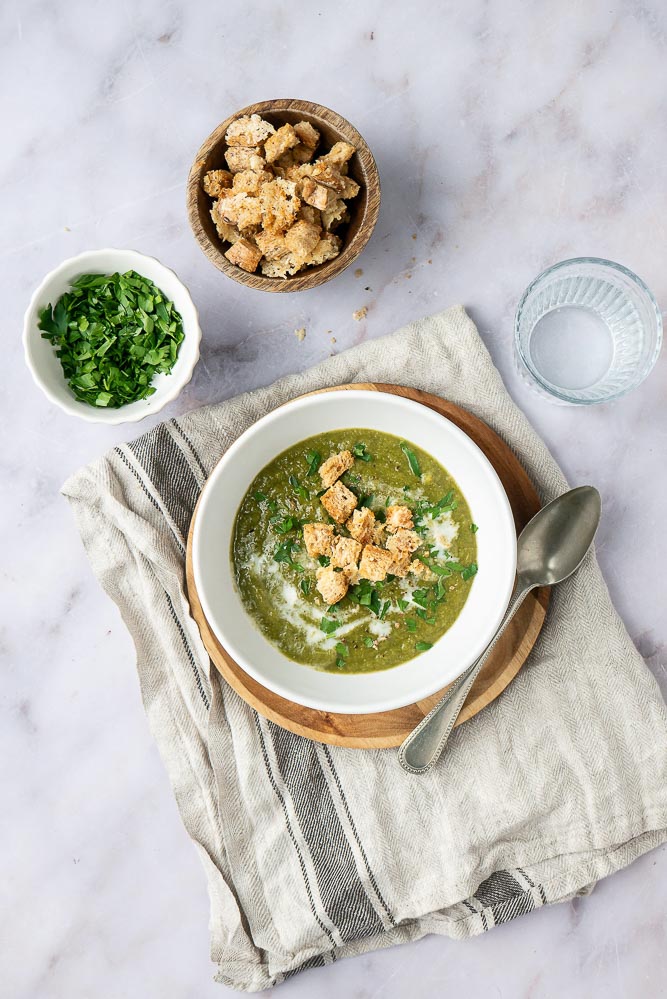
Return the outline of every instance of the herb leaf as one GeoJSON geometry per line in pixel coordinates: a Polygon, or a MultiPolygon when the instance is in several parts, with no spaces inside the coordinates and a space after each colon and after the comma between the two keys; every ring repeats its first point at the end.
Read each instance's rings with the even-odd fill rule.
{"type": "Polygon", "coordinates": [[[415,643],[415,649],[420,652],[429,650],[433,647],[432,643],[424,641],[419,641],[415,643]]]}
{"type": "Polygon", "coordinates": [[[470,525],[470,529],[473,534],[477,533],[479,529],[478,525],[474,524],[476,523],[471,523],[470,525]]]}
{"type": "Polygon", "coordinates": [[[399,445],[406,457],[411,471],[416,477],[420,478],[422,473],[420,467],[416,454],[410,447],[406,441],[401,441],[399,445]]]}
{"type": "Polygon", "coordinates": [[[321,454],[313,450],[307,450],[305,457],[308,464],[308,468],[306,473],[307,477],[311,477],[315,475],[321,463],[321,454]]]}
{"type": "Polygon", "coordinates": [[[301,580],[299,585],[302,592],[306,597],[309,594],[311,585],[311,580],[308,578],[301,580]]]}
{"type": "Polygon", "coordinates": [[[330,634],[334,632],[339,626],[339,622],[329,618],[323,617],[320,623],[320,630],[326,634],[330,634]]]}
{"type": "Polygon", "coordinates": [[[352,450],[352,454],[357,458],[365,462],[370,462],[372,458],[371,454],[367,450],[366,445],[362,443],[358,443],[353,446],[352,450]]]}
{"type": "Polygon", "coordinates": [[[463,570],[461,575],[463,580],[467,580],[473,577],[478,571],[477,563],[473,562],[466,566],[463,570]]]}
{"type": "Polygon", "coordinates": [[[301,485],[298,479],[293,474],[289,476],[289,483],[294,491],[301,499],[305,500],[309,500],[309,493],[307,489],[301,485]]]}

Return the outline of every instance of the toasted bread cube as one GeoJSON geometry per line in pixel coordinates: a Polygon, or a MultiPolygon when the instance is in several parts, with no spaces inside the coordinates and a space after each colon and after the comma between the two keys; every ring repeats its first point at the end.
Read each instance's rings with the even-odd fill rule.
{"type": "Polygon", "coordinates": [[[297,123],[293,126],[296,134],[300,142],[311,149],[315,149],[320,139],[320,134],[309,122],[303,121],[297,123]]]}
{"type": "Polygon", "coordinates": [[[331,566],[342,568],[349,575],[356,571],[362,547],[360,543],[352,538],[338,536],[333,543],[331,553],[331,566]]]}
{"type": "Polygon", "coordinates": [[[340,253],[340,249],[342,244],[340,238],[330,233],[325,233],[319,241],[305,262],[307,265],[312,266],[318,265],[336,257],[340,253]]]}
{"type": "Polygon", "coordinates": [[[319,242],[321,231],[321,226],[302,220],[298,220],[285,234],[285,242],[289,251],[305,260],[311,253],[319,242]]]}
{"type": "Polygon", "coordinates": [[[305,202],[323,212],[331,202],[336,200],[335,196],[331,190],[325,186],[317,183],[309,177],[305,177],[302,182],[302,195],[305,202]]]}
{"type": "Polygon", "coordinates": [[[376,523],[373,532],[372,543],[377,546],[380,547],[384,546],[386,534],[385,524],[380,523],[376,523]]]}
{"type": "Polygon", "coordinates": [[[244,238],[242,238],[233,244],[225,253],[225,257],[232,263],[236,264],[242,269],[251,273],[255,271],[262,255],[260,251],[255,244],[244,238]]]}
{"type": "Polygon", "coordinates": [[[233,189],[235,193],[244,192],[255,197],[259,192],[261,185],[273,180],[273,176],[270,172],[265,170],[259,171],[254,171],[248,169],[229,176],[233,177],[233,189]]]}
{"type": "Polygon", "coordinates": [[[229,223],[225,222],[220,216],[218,212],[219,201],[215,201],[210,213],[215,225],[220,238],[231,243],[238,241],[242,236],[235,227],[229,223]]]}
{"type": "Polygon", "coordinates": [[[392,566],[394,562],[394,556],[389,552],[374,545],[366,545],[363,549],[359,569],[360,577],[372,581],[381,581],[385,579],[388,573],[392,572],[392,566]]]}
{"type": "Polygon", "coordinates": [[[393,553],[393,559],[390,573],[400,578],[404,577],[408,574],[410,566],[410,552],[405,552],[403,553],[393,553]]]}
{"type": "Polygon", "coordinates": [[[322,504],[334,521],[340,524],[344,523],[350,516],[358,503],[357,497],[340,481],[336,481],[320,498],[322,504]]]}
{"type": "Polygon", "coordinates": [[[283,235],[273,230],[264,230],[255,235],[255,241],[265,258],[270,261],[275,260],[286,255],[288,249],[283,235]]]}
{"type": "Polygon", "coordinates": [[[416,532],[404,528],[400,528],[393,533],[387,541],[386,546],[388,550],[396,554],[411,553],[417,550],[421,544],[421,539],[416,532]]]}
{"type": "Polygon", "coordinates": [[[320,555],[330,555],[334,538],[334,530],[331,525],[318,522],[314,523],[307,523],[303,525],[303,535],[306,548],[308,555],[312,557],[316,557],[320,555]]]}
{"type": "Polygon", "coordinates": [[[349,586],[348,580],[344,572],[337,572],[334,568],[328,567],[322,567],[317,570],[316,575],[317,580],[316,587],[320,594],[328,605],[332,605],[340,601],[347,593],[349,586]]]}
{"type": "Polygon", "coordinates": [[[205,174],[202,185],[205,192],[215,198],[219,197],[222,191],[231,187],[233,180],[233,176],[229,170],[211,170],[205,174]]]}
{"type": "Polygon", "coordinates": [[[261,270],[264,275],[268,277],[281,278],[285,279],[301,270],[303,266],[303,260],[290,253],[270,260],[266,259],[262,260],[261,266],[261,270]]]}
{"type": "Polygon", "coordinates": [[[259,196],[262,207],[263,228],[274,229],[282,233],[294,223],[300,206],[300,201],[297,196],[295,183],[278,178],[272,182],[262,185],[259,196]]]}
{"type": "Polygon", "coordinates": [[[261,223],[262,217],[261,202],[256,198],[249,197],[245,192],[234,193],[226,192],[226,196],[218,199],[216,212],[221,221],[234,225],[244,235],[256,231],[261,223]]]}
{"type": "Polygon", "coordinates": [[[414,526],[411,510],[407,506],[401,505],[392,505],[387,508],[386,513],[386,528],[390,533],[394,533],[400,529],[411,530],[414,526]]]}
{"type": "Polygon", "coordinates": [[[376,523],[375,516],[372,510],[366,507],[355,509],[352,515],[345,525],[351,536],[363,546],[373,541],[374,531],[376,523]]]}
{"type": "Polygon", "coordinates": [[[341,167],[349,160],[356,151],[354,146],[344,141],[339,141],[333,145],[330,151],[318,159],[327,163],[340,171],[341,167]]]}
{"type": "Polygon", "coordinates": [[[326,186],[330,188],[338,194],[342,194],[342,192],[345,188],[347,179],[342,176],[339,171],[335,169],[325,161],[320,159],[313,165],[313,169],[310,175],[313,181],[326,186]]]}
{"type": "Polygon", "coordinates": [[[225,159],[230,170],[233,174],[246,170],[252,170],[261,171],[266,165],[266,160],[260,155],[261,151],[259,146],[248,147],[236,146],[229,146],[225,152],[225,159]]]}
{"type": "Polygon", "coordinates": [[[225,137],[228,146],[255,147],[266,141],[275,131],[275,127],[256,114],[249,116],[242,116],[232,122],[227,130],[225,137]]]}
{"type": "Polygon", "coordinates": [[[319,211],[303,202],[302,203],[298,212],[299,218],[319,226],[321,229],[321,216],[319,211]]]}
{"type": "Polygon", "coordinates": [[[272,163],[283,154],[294,147],[299,144],[300,140],[293,127],[288,122],[267,139],[264,146],[265,157],[268,163],[272,163]]]}
{"type": "Polygon", "coordinates": [[[321,464],[318,471],[322,481],[323,486],[327,488],[331,486],[348,470],[354,465],[354,458],[349,450],[343,450],[332,455],[321,464]]]}
{"type": "Polygon", "coordinates": [[[429,582],[434,580],[436,576],[426,564],[417,558],[411,561],[409,567],[409,571],[416,576],[418,579],[429,582]]]}
{"type": "Polygon", "coordinates": [[[322,224],[324,229],[328,231],[334,228],[342,222],[349,220],[349,216],[347,212],[347,207],[344,201],[340,199],[334,198],[322,212],[322,224]]]}

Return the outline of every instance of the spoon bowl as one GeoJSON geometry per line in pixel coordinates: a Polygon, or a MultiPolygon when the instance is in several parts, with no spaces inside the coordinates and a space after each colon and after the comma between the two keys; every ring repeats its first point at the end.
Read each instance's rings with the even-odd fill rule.
{"type": "Polygon", "coordinates": [[[517,557],[517,591],[521,589],[555,585],[565,580],[579,567],[593,540],[601,515],[601,501],[599,492],[593,486],[582,486],[571,490],[557,498],[541,509],[526,526],[519,539],[517,557]]]}

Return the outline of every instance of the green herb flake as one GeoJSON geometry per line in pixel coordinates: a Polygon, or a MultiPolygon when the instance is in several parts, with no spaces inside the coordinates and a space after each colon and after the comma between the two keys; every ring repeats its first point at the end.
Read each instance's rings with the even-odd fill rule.
{"type": "Polygon", "coordinates": [[[311,580],[307,578],[300,581],[300,588],[302,592],[305,596],[308,596],[311,586],[311,580]]]}
{"type": "Polygon", "coordinates": [[[365,647],[369,648],[373,648],[375,643],[374,644],[374,639],[370,636],[366,635],[363,640],[365,647]]]}
{"type": "MultiPolygon", "coordinates": [[[[275,562],[288,564],[293,566],[297,566],[293,559],[293,552],[299,549],[299,543],[293,540],[287,540],[280,545],[276,550],[273,557],[275,562]]],[[[303,566],[298,566],[299,570],[303,571],[303,566]]]]}
{"type": "Polygon", "coordinates": [[[43,337],[51,342],[60,361],[67,382],[76,398],[90,405],[107,408],[118,408],[154,394],[156,390],[152,383],[157,374],[170,374],[176,360],[184,335],[182,318],[171,302],[165,302],[161,292],[152,282],[132,270],[122,274],[100,275],[82,274],[52,307],[51,303],[40,311],[38,325],[43,337]]]}
{"type": "Polygon", "coordinates": [[[323,617],[320,623],[320,629],[323,633],[330,634],[334,632],[339,626],[339,622],[329,618],[323,617]]]}
{"type": "Polygon", "coordinates": [[[461,578],[465,581],[471,578],[477,573],[478,567],[476,563],[472,562],[462,570],[461,578]]]}
{"type": "Polygon", "coordinates": [[[399,609],[404,613],[407,609],[409,605],[409,601],[404,599],[399,599],[398,601],[398,605],[399,609]]]}
{"type": "Polygon", "coordinates": [[[253,492],[253,498],[259,503],[267,500],[269,498],[264,493],[260,491],[253,492]]]}
{"type": "Polygon", "coordinates": [[[327,567],[330,565],[330,557],[323,555],[318,555],[318,561],[320,566],[327,567]]]}
{"type": "Polygon", "coordinates": [[[307,501],[309,498],[309,493],[307,489],[301,485],[297,477],[292,474],[289,477],[289,483],[297,496],[302,499],[307,501]]]}
{"type": "Polygon", "coordinates": [[[420,652],[427,651],[433,647],[432,643],[424,641],[419,641],[415,643],[415,649],[420,652]]]}
{"type": "Polygon", "coordinates": [[[338,642],[335,647],[336,652],[343,658],[347,658],[349,654],[348,646],[344,643],[338,642]]]}
{"type": "Polygon", "coordinates": [[[313,450],[307,450],[305,457],[306,461],[308,464],[308,468],[306,473],[307,477],[311,477],[315,475],[321,463],[321,454],[313,450]]]}
{"type": "Polygon", "coordinates": [[[406,628],[409,632],[414,633],[417,629],[417,623],[414,619],[408,618],[405,621],[406,628]]]}
{"type": "Polygon", "coordinates": [[[353,446],[352,451],[353,456],[365,462],[370,462],[372,458],[371,454],[367,450],[366,445],[362,443],[358,443],[353,446]]]}
{"type": "Polygon", "coordinates": [[[479,529],[478,525],[471,523],[470,525],[470,529],[473,534],[477,533],[479,529]]]}
{"type": "Polygon", "coordinates": [[[410,447],[406,441],[402,441],[398,444],[406,457],[411,471],[417,478],[421,478],[421,469],[416,454],[410,447]]]}

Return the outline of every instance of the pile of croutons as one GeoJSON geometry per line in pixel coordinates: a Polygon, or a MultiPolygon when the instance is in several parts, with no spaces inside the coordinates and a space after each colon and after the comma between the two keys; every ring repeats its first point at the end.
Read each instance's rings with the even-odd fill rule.
{"type": "Polygon", "coordinates": [[[334,231],[349,219],[346,202],[358,194],[360,187],[348,174],[348,162],[356,149],[345,141],[336,142],[328,152],[315,158],[321,135],[309,122],[287,123],[277,129],[257,114],[237,118],[227,129],[225,158],[228,168],[209,171],[203,178],[204,191],[214,199],[211,214],[220,238],[231,245],[225,254],[228,260],[249,273],[259,268],[264,276],[285,278],[302,270],[332,259],[340,253],[342,240],[334,231]]]}
{"type": "Polygon", "coordinates": [[[329,457],[318,469],[325,491],[319,499],[336,525],[345,525],[350,537],[335,533],[334,525],[321,522],[307,523],[303,525],[303,536],[307,552],[312,557],[324,556],[329,559],[329,564],[318,569],[316,586],[320,594],[329,605],[339,602],[346,594],[350,585],[356,585],[362,578],[376,583],[383,580],[390,574],[402,578],[410,572],[422,579],[431,578],[433,574],[424,563],[411,557],[423,542],[414,529],[413,515],[409,507],[401,505],[387,506],[385,523],[377,521],[373,511],[365,507],[358,508],[358,498],[339,478],[354,465],[354,458],[350,450],[344,450],[329,457]]]}

